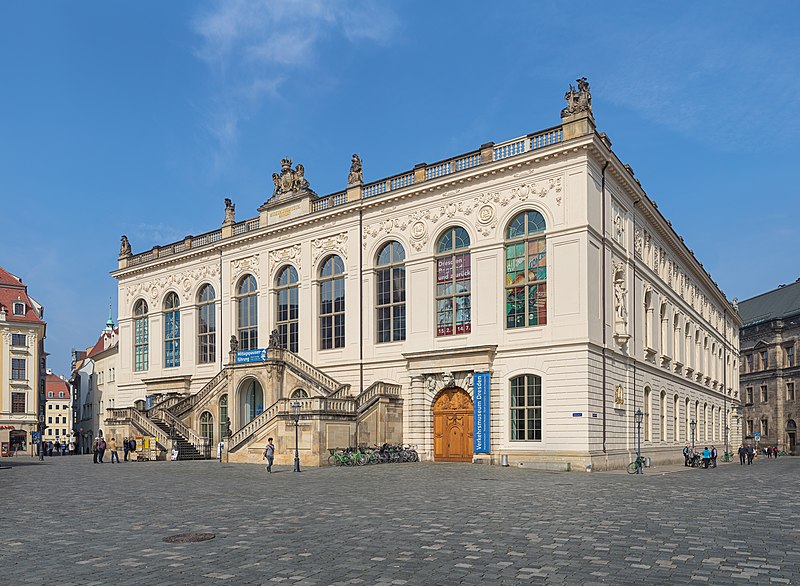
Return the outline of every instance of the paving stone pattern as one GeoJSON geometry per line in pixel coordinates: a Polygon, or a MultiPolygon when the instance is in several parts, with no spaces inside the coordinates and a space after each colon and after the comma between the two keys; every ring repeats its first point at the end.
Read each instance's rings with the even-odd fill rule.
{"type": "Polygon", "coordinates": [[[298,474],[279,467],[270,475],[260,466],[197,462],[163,462],[92,465],[90,457],[76,456],[37,460],[15,457],[11,469],[0,470],[0,528],[0,583],[7,584],[336,584],[669,584],[800,584],[800,510],[797,506],[800,459],[760,460],[752,466],[723,465],[714,470],[676,469],[668,475],[651,470],[643,476],[595,473],[548,473],[470,464],[401,464],[355,468],[308,469],[298,474]],[[212,532],[217,537],[201,543],[167,544],[162,538],[183,532],[212,532]]]}

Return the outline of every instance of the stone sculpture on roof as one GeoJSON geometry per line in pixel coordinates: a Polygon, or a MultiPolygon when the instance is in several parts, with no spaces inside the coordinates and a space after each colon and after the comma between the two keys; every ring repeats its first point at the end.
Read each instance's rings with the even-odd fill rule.
{"type": "Polygon", "coordinates": [[[275,187],[273,197],[296,191],[304,190],[309,188],[309,183],[304,177],[304,165],[298,164],[295,169],[291,169],[292,160],[288,158],[281,159],[281,173],[273,173],[272,177],[275,187]]]}
{"type": "Polygon", "coordinates": [[[235,205],[230,198],[225,198],[224,202],[225,204],[225,216],[224,220],[223,225],[229,225],[235,223],[235,205]]]}
{"type": "Polygon", "coordinates": [[[582,77],[577,80],[577,89],[575,89],[571,83],[569,89],[564,96],[568,106],[561,111],[561,117],[564,118],[584,112],[588,112],[591,117],[592,113],[591,95],[588,81],[586,77],[582,77]]]}
{"type": "Polygon", "coordinates": [[[363,178],[362,163],[360,158],[357,154],[353,154],[352,159],[351,166],[348,177],[347,185],[357,185],[363,183],[363,178]]]}
{"type": "Polygon", "coordinates": [[[131,246],[128,239],[126,235],[122,235],[121,239],[121,243],[119,255],[120,258],[126,258],[132,256],[131,246]]]}

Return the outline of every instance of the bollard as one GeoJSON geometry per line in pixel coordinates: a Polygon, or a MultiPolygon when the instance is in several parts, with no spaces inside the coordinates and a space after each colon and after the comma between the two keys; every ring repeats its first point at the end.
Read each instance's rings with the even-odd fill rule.
{"type": "Polygon", "coordinates": [[[504,455],[501,455],[501,466],[504,467],[509,467],[508,457],[506,454],[502,454],[504,455]]]}

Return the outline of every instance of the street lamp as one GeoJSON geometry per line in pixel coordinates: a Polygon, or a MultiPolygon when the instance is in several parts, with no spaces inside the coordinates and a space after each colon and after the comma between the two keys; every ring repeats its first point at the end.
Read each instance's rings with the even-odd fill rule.
{"type": "Polygon", "coordinates": [[[635,413],[635,421],[637,425],[637,457],[636,474],[643,474],[641,459],[641,424],[643,420],[643,413],[640,407],[635,413]]]}
{"type": "Polygon", "coordinates": [[[299,401],[295,401],[290,405],[293,409],[293,417],[295,425],[295,445],[294,472],[300,472],[299,447],[299,433],[300,405],[299,401]]]}
{"type": "Polygon", "coordinates": [[[692,439],[692,454],[694,454],[695,448],[695,437],[696,423],[694,419],[693,418],[690,422],[691,435],[692,439]]]}

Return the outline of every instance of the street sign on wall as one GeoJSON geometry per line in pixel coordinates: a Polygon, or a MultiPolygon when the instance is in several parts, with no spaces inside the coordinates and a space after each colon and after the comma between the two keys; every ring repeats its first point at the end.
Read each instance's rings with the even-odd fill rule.
{"type": "Polygon", "coordinates": [[[474,406],[474,429],[473,436],[474,444],[473,453],[490,453],[490,373],[486,372],[481,373],[474,373],[473,378],[474,406]]]}
{"type": "Polygon", "coordinates": [[[264,362],[267,358],[267,348],[262,348],[260,349],[256,349],[240,351],[236,351],[236,364],[264,362]]]}

